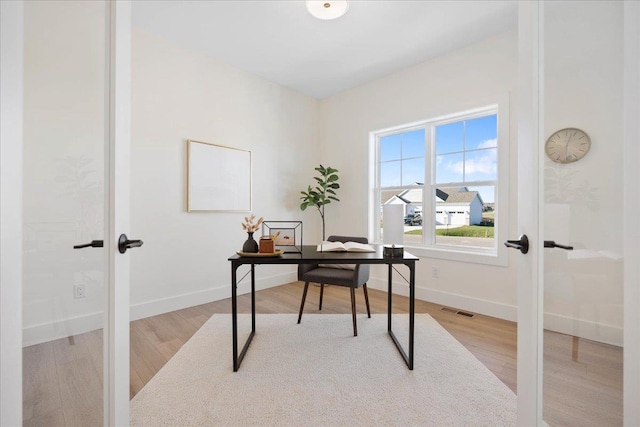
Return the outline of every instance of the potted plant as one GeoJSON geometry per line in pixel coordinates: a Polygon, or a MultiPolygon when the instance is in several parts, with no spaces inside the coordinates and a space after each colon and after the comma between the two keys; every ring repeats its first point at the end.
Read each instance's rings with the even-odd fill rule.
{"type": "Polygon", "coordinates": [[[300,198],[302,202],[299,208],[303,211],[310,207],[315,207],[318,211],[322,220],[322,240],[325,241],[325,206],[333,201],[340,201],[336,196],[336,190],[340,188],[338,181],[339,177],[337,174],[338,170],[330,167],[325,167],[320,165],[314,169],[320,174],[314,177],[316,183],[315,187],[309,186],[306,191],[301,191],[302,196],[300,198]]]}

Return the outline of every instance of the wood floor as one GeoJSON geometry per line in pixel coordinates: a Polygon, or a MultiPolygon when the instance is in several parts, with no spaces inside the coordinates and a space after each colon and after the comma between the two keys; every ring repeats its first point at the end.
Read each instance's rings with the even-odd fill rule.
{"type": "MultiPolygon", "coordinates": [[[[102,331],[88,333],[25,348],[23,361],[24,397],[24,426],[93,426],[102,424],[102,331]]],[[[545,420],[552,426],[622,426],[622,352],[620,348],[545,331],[545,420]]],[[[147,383],[197,330],[215,313],[231,313],[231,303],[226,299],[131,322],[130,393],[131,398],[147,383]]],[[[416,313],[428,313],[446,329],[512,390],[516,391],[516,354],[517,332],[515,323],[480,315],[469,317],[446,310],[441,305],[416,300],[416,313]]],[[[300,282],[256,292],[256,308],[258,313],[298,313],[302,289],[300,282]]],[[[348,288],[330,286],[325,288],[322,313],[351,313],[348,288]]],[[[369,294],[372,313],[386,313],[387,305],[386,293],[370,289],[369,294]]],[[[317,306],[319,287],[311,286],[304,313],[318,313],[317,306]]],[[[408,298],[394,295],[394,313],[408,313],[408,298]]],[[[239,296],[239,312],[250,313],[249,296],[239,296]]],[[[358,312],[365,313],[363,291],[357,290],[358,312]]]]}

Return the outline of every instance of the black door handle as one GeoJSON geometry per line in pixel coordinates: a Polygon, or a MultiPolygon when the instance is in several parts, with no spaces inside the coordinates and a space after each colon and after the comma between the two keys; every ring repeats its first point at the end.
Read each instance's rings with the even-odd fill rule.
{"type": "Polygon", "coordinates": [[[140,240],[129,240],[125,234],[121,234],[119,238],[118,244],[118,248],[120,253],[123,254],[125,253],[127,249],[129,249],[142,246],[144,241],[140,240]]]}
{"type": "Polygon", "coordinates": [[[520,236],[519,240],[508,240],[503,244],[506,246],[510,248],[514,248],[519,250],[524,254],[528,253],[529,247],[529,242],[528,237],[524,234],[520,236]]]}
{"type": "Polygon", "coordinates": [[[103,247],[103,240],[94,240],[89,243],[77,245],[74,245],[73,249],[80,249],[90,247],[103,247]]]}
{"type": "Polygon", "coordinates": [[[547,248],[559,248],[567,250],[572,250],[574,249],[573,246],[562,245],[560,244],[555,243],[555,241],[547,240],[545,240],[544,243],[544,247],[547,248]]]}

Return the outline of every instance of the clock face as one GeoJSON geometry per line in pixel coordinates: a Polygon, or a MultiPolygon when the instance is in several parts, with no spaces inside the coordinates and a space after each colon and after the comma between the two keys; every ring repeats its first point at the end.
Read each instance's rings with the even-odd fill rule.
{"type": "Polygon", "coordinates": [[[588,152],[591,146],[591,142],[589,136],[582,130],[575,128],[568,128],[559,130],[551,135],[547,140],[545,146],[545,151],[548,157],[553,161],[559,163],[571,163],[582,159],[588,152]]]}

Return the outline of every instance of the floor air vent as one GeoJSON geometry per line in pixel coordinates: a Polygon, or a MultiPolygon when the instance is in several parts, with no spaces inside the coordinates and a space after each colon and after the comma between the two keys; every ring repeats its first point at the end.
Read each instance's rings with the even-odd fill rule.
{"type": "Polygon", "coordinates": [[[442,307],[441,310],[444,311],[455,314],[463,316],[470,318],[474,318],[475,316],[474,314],[466,312],[451,308],[447,307],[442,307]]]}

